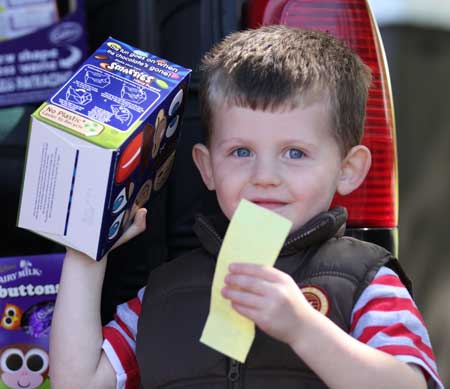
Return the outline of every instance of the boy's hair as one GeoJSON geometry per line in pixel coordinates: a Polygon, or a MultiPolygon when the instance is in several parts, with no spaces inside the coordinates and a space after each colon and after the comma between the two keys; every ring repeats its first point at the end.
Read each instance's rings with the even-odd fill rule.
{"type": "Polygon", "coordinates": [[[308,97],[318,97],[326,99],[329,105],[331,127],[343,155],[360,142],[364,124],[367,96],[371,78],[369,68],[339,40],[325,33],[278,25],[232,33],[205,54],[200,68],[201,74],[200,100],[203,122],[207,131],[207,144],[210,140],[214,112],[219,106],[231,105],[253,109],[276,111],[296,108],[308,101],[308,97]]]}

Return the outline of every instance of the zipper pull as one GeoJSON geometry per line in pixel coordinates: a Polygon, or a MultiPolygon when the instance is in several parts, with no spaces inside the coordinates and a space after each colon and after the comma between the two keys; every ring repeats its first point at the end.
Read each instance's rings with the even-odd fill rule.
{"type": "Polygon", "coordinates": [[[234,359],[231,359],[230,362],[230,366],[228,374],[228,379],[232,382],[233,382],[239,379],[240,373],[240,362],[234,359]]]}

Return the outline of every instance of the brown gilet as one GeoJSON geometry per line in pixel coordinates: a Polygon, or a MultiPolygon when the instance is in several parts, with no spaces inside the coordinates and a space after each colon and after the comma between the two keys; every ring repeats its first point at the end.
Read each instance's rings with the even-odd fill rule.
{"type": "MultiPolygon", "coordinates": [[[[151,273],[142,306],[142,312],[139,320],[136,352],[141,374],[141,388],[150,389],[158,388],[221,389],[241,388],[250,389],[274,389],[323,388],[327,387],[289,347],[256,329],[255,338],[245,363],[241,364],[206,346],[199,341],[209,310],[211,286],[217,257],[227,225],[223,217],[213,220],[199,216],[194,228],[203,247],[162,265],[151,273]]],[[[328,304],[326,315],[344,331],[349,332],[352,308],[363,290],[367,287],[381,266],[388,266],[394,269],[406,285],[408,281],[396,260],[389,252],[379,246],[342,236],[347,216],[345,209],[339,207],[317,216],[299,230],[288,237],[275,266],[291,275],[300,287],[312,286],[323,292],[328,304]]]]}

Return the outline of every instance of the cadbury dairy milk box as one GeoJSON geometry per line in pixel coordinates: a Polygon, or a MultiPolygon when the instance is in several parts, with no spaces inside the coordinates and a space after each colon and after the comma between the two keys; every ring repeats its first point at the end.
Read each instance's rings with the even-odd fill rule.
{"type": "Polygon", "coordinates": [[[98,261],[111,247],[131,222],[137,209],[145,205],[165,184],[174,161],[181,120],[191,71],[154,55],[136,49],[110,37],[96,50],[64,85],[32,114],[30,125],[26,162],[18,219],[18,226],[32,231],[47,238],[85,253],[98,261]]]}
{"type": "Polygon", "coordinates": [[[58,289],[64,254],[46,254],[40,255],[13,257],[0,257],[0,365],[1,369],[0,380],[0,389],[14,388],[43,389],[50,389],[49,368],[49,341],[53,312],[58,289]]]}

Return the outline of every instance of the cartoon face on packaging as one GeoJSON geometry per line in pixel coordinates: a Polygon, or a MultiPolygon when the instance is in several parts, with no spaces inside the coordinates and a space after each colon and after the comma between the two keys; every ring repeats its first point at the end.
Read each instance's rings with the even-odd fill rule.
{"type": "Polygon", "coordinates": [[[179,115],[176,115],[170,122],[166,132],[166,137],[171,137],[175,132],[178,126],[179,120],[179,115]]]}
{"type": "Polygon", "coordinates": [[[7,330],[12,330],[19,329],[21,325],[21,321],[23,313],[22,309],[16,305],[9,303],[5,305],[5,306],[0,325],[3,328],[7,330]]]}
{"type": "Polygon", "coordinates": [[[136,196],[135,203],[138,207],[139,208],[140,208],[146,204],[150,198],[151,193],[152,189],[152,179],[147,179],[149,180],[145,181],[139,190],[136,196]]]}
{"type": "Polygon", "coordinates": [[[113,222],[109,228],[108,233],[108,239],[112,240],[113,239],[117,236],[121,227],[123,218],[125,213],[126,212],[122,212],[113,222]]]}
{"type": "Polygon", "coordinates": [[[116,197],[112,205],[112,213],[115,214],[121,211],[127,204],[134,191],[134,183],[130,182],[126,187],[122,188],[122,189],[116,197]]]}
{"type": "Polygon", "coordinates": [[[178,111],[182,103],[183,99],[183,89],[180,89],[176,95],[175,96],[170,105],[168,114],[171,116],[175,115],[178,111]]]}
{"type": "Polygon", "coordinates": [[[153,139],[152,157],[155,158],[159,150],[164,133],[166,129],[167,123],[167,117],[166,117],[164,109],[161,109],[158,114],[156,119],[155,126],[155,131],[153,139]]]}
{"type": "Polygon", "coordinates": [[[116,171],[116,183],[121,183],[125,181],[135,170],[140,163],[142,155],[141,150],[142,150],[143,134],[141,131],[139,134],[135,136],[133,140],[129,143],[120,157],[119,160],[116,171]]]}
{"type": "Polygon", "coordinates": [[[169,176],[174,162],[175,156],[175,152],[173,152],[158,170],[155,178],[154,189],[157,191],[161,189],[164,184],[167,180],[169,176]]]}
{"type": "Polygon", "coordinates": [[[23,344],[13,344],[0,349],[0,377],[4,384],[13,389],[34,389],[40,386],[48,377],[49,359],[47,351],[38,346],[23,344]]]}
{"type": "Polygon", "coordinates": [[[151,158],[152,142],[154,136],[155,130],[154,128],[151,124],[147,123],[144,128],[143,133],[142,155],[141,166],[141,172],[144,173],[148,169],[150,162],[151,158]]]}

